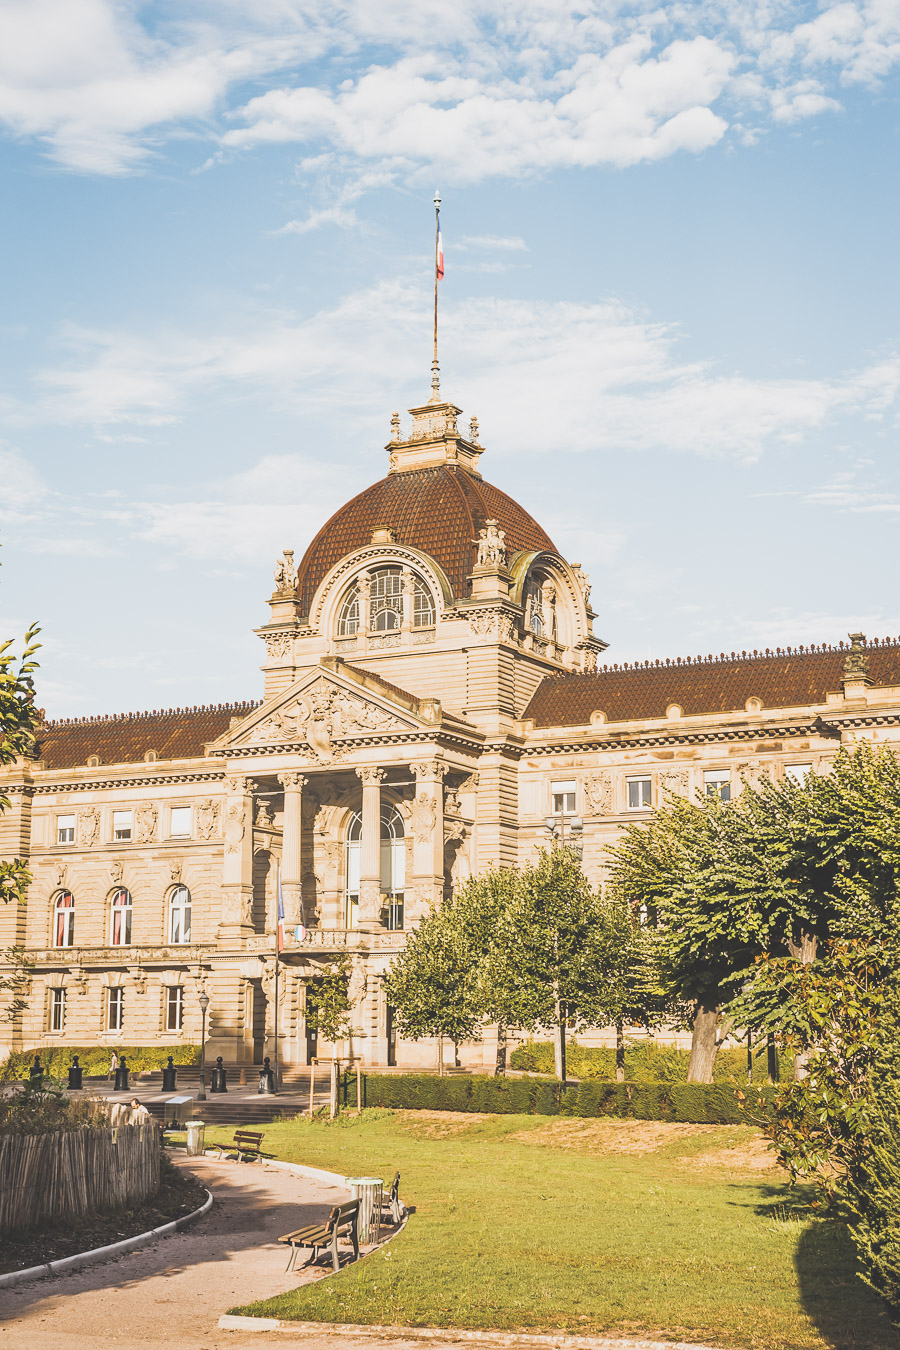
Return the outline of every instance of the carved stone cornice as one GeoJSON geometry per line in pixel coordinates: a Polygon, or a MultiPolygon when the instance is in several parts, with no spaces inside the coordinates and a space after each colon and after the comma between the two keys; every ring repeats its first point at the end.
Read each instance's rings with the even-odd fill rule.
{"type": "MultiPolygon", "coordinates": [[[[114,789],[119,790],[149,787],[176,785],[200,782],[222,782],[224,777],[221,767],[210,771],[166,774],[157,772],[151,776],[106,778],[94,778],[74,781],[62,780],[35,784],[33,790],[35,794],[43,794],[114,789]]],[[[4,785],[4,791],[8,792],[17,790],[13,785],[4,785]]]]}

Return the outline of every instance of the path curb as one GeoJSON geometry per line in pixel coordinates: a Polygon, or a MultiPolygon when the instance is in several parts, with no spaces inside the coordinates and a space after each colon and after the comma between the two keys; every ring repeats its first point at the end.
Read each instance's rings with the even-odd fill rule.
{"type": "Polygon", "coordinates": [[[144,1245],[158,1238],[168,1236],[207,1214],[213,1205],[213,1194],[206,1188],[207,1199],[201,1207],[190,1213],[151,1230],[103,1247],[93,1249],[51,1262],[20,1270],[0,1274],[0,1289],[25,1282],[44,1278],[115,1257],[144,1245]]]}
{"type": "Polygon", "coordinates": [[[712,1350],[708,1346],[692,1343],[627,1338],[576,1336],[548,1333],[509,1332],[367,1324],[338,1324],[319,1322],[306,1322],[225,1314],[218,1319],[219,1329],[250,1331],[293,1331],[300,1335],[371,1337],[381,1339],[418,1340],[450,1344],[463,1342],[476,1345],[552,1347],[556,1350],[712,1350]]]}

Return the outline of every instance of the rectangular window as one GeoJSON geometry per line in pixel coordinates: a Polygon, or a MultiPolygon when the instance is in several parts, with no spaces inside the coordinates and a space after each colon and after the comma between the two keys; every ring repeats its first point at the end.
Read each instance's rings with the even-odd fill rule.
{"type": "Polygon", "coordinates": [[[124,989],[120,987],[113,987],[108,990],[107,1015],[107,1031],[121,1032],[123,1026],[124,989]]]}
{"type": "Polygon", "coordinates": [[[576,811],[576,782],[572,780],[551,783],[552,814],[556,815],[574,815],[576,811]]]}
{"type": "Polygon", "coordinates": [[[75,843],[75,831],[76,819],[75,814],[67,814],[57,816],[57,843],[62,844],[75,843]]]}
{"type": "Polygon", "coordinates": [[[169,986],[166,991],[166,1016],[165,1027],[167,1031],[179,1031],[183,1030],[184,992],[182,986],[169,986]]]}
{"type": "Polygon", "coordinates": [[[804,786],[808,777],[812,771],[812,764],[804,764],[786,765],[784,769],[785,778],[795,783],[799,786],[804,786]]]}
{"type": "Polygon", "coordinates": [[[50,1015],[50,1032],[63,1032],[65,1023],[65,1008],[66,992],[64,988],[51,988],[50,1015]]]}
{"type": "Polygon", "coordinates": [[[651,777],[642,777],[627,779],[627,798],[629,810],[647,809],[651,807],[651,777]]]}
{"type": "Polygon", "coordinates": [[[132,837],[132,814],[131,810],[117,810],[113,812],[113,839],[116,841],[129,841],[132,837]]]}
{"type": "Polygon", "coordinates": [[[189,838],[191,834],[191,807],[187,806],[171,807],[170,818],[170,837],[177,838],[189,838]]]}
{"type": "Polygon", "coordinates": [[[731,775],[729,770],[715,770],[704,772],[704,788],[706,796],[715,796],[725,803],[731,800],[731,775]]]}

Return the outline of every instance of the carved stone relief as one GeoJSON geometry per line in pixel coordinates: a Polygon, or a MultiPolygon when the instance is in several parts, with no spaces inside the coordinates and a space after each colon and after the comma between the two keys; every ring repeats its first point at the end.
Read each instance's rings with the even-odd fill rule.
{"type": "Polygon", "coordinates": [[[319,762],[328,763],[340,756],[331,741],[372,731],[389,731],[402,729],[407,725],[397,717],[360,697],[338,687],[323,678],[319,678],[306,688],[293,705],[275,712],[252,731],[250,739],[255,742],[272,741],[305,742],[319,762]]]}
{"type": "Polygon", "coordinates": [[[168,865],[169,869],[170,879],[173,884],[181,881],[183,862],[182,858],[171,858],[168,865]]]}
{"type": "Polygon", "coordinates": [[[207,798],[199,802],[196,809],[196,821],[198,833],[201,839],[206,840],[210,839],[216,831],[219,812],[219,804],[211,799],[207,798]]]}
{"type": "Polygon", "coordinates": [[[485,526],[479,531],[478,539],[473,541],[477,547],[477,566],[482,567],[504,567],[507,560],[507,552],[505,542],[506,535],[504,531],[498,528],[498,522],[492,518],[485,522],[485,526]]]}
{"type": "Polygon", "coordinates": [[[158,815],[156,806],[151,803],[145,803],[135,808],[135,838],[137,842],[146,843],[153,842],[156,838],[158,815]]]}
{"type": "Polygon", "coordinates": [[[293,634],[288,631],[267,634],[265,640],[267,657],[274,661],[284,661],[292,656],[293,648],[293,634]]]}
{"type": "Polygon", "coordinates": [[[88,847],[92,847],[97,840],[100,832],[101,816],[99,808],[91,806],[84,809],[80,814],[80,831],[82,844],[88,847]]]}
{"type": "Polygon", "coordinates": [[[417,842],[424,843],[431,837],[436,823],[436,802],[429,792],[422,790],[417,793],[411,812],[411,820],[413,835],[417,842]]]}
{"type": "Polygon", "coordinates": [[[237,801],[233,801],[227,806],[224,819],[225,853],[230,854],[238,853],[245,833],[245,813],[243,803],[237,801]]]}
{"type": "Polygon", "coordinates": [[[585,786],[587,799],[593,812],[597,814],[611,813],[613,809],[613,794],[612,775],[605,771],[599,771],[588,776],[585,786]]]}
{"type": "Polygon", "coordinates": [[[66,863],[59,863],[56,867],[56,883],[57,887],[62,888],[66,886],[68,867],[66,863]]]}
{"type": "Polygon", "coordinates": [[[466,615],[470,629],[474,636],[502,641],[509,641],[513,633],[513,623],[512,616],[504,611],[491,608],[467,610],[466,615]]]}
{"type": "Polygon", "coordinates": [[[664,797],[666,793],[682,796],[687,796],[689,791],[690,775],[688,770],[667,770],[660,773],[659,780],[660,790],[664,797]]]}
{"type": "Polygon", "coordinates": [[[121,860],[112,860],[109,865],[109,873],[110,879],[113,885],[118,885],[122,882],[123,874],[123,864],[121,860]]]}

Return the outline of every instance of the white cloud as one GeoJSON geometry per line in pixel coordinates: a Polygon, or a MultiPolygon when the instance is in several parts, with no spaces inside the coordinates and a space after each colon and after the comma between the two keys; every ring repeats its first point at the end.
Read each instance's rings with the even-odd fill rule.
{"type": "MultiPolygon", "coordinates": [[[[773,447],[792,444],[843,416],[887,424],[897,417],[900,394],[900,357],[890,356],[833,378],[759,378],[720,369],[713,361],[686,361],[679,355],[679,330],[621,302],[589,303],[488,299],[471,299],[441,312],[441,350],[446,390],[479,418],[492,449],[500,453],[661,449],[708,456],[757,457],[773,447]]],[[[140,338],[124,331],[66,331],[70,360],[41,374],[35,403],[17,408],[18,418],[97,426],[160,425],[178,419],[196,396],[261,400],[331,424],[334,406],[340,406],[346,434],[371,433],[381,421],[386,432],[391,405],[419,401],[427,383],[428,300],[418,287],[386,281],[309,316],[254,313],[242,316],[234,330],[198,335],[166,330],[140,338]]]]}
{"type": "Polygon", "coordinates": [[[444,177],[467,181],[573,166],[637,164],[685,150],[697,153],[720,141],[732,116],[742,123],[741,138],[753,137],[743,113],[767,108],[778,123],[809,117],[837,108],[842,85],[877,85],[900,60],[900,14],[895,0],[843,0],[812,12],[811,5],[752,0],[690,0],[664,8],[649,0],[425,0],[385,0],[376,7],[366,0],[256,0],[252,7],[230,0],[185,0],[176,7],[141,6],[134,0],[7,0],[0,10],[0,120],[15,137],[37,139],[62,166],[86,173],[113,174],[135,171],[172,138],[197,137],[232,150],[273,143],[303,145],[307,156],[352,175],[365,164],[402,179],[438,167],[444,177]]]}
{"type": "Polygon", "coordinates": [[[488,234],[475,236],[464,236],[457,246],[460,250],[479,249],[509,251],[527,251],[528,246],[523,238],[519,236],[500,236],[488,234]]]}
{"type": "Polygon", "coordinates": [[[900,514],[900,498],[896,492],[885,491],[859,482],[854,470],[835,474],[830,481],[812,490],[803,498],[807,504],[825,506],[856,514],[900,514]]]}
{"type": "Polygon", "coordinates": [[[334,206],[311,211],[304,220],[293,219],[272,233],[279,235],[292,234],[302,235],[326,225],[332,225],[347,229],[358,227],[360,223],[355,211],[339,206],[334,206]]]}

